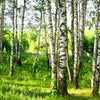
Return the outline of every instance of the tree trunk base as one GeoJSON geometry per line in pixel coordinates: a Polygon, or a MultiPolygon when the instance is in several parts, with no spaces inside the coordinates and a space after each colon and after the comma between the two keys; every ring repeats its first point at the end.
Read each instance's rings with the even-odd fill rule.
{"type": "Polygon", "coordinates": [[[50,65],[49,60],[48,58],[48,69],[50,69],[50,65]]]}
{"type": "Polygon", "coordinates": [[[65,79],[60,78],[58,84],[58,88],[59,94],[66,95],[68,94],[66,81],[66,77],[63,78],[65,79]]]}
{"type": "Polygon", "coordinates": [[[14,75],[11,73],[10,76],[11,77],[14,75]]]}
{"type": "Polygon", "coordinates": [[[96,91],[93,91],[92,89],[92,94],[91,92],[92,96],[96,96],[95,97],[99,95],[100,94],[96,91]]]}
{"type": "MultiPolygon", "coordinates": [[[[93,87],[91,92],[93,96],[98,96],[99,94],[99,80],[96,80],[95,84],[94,82],[94,87],[93,87]]],[[[97,77],[98,79],[100,78],[98,77],[97,77]]]]}
{"type": "Polygon", "coordinates": [[[21,59],[18,59],[17,64],[18,62],[18,66],[22,66],[21,59]]]}
{"type": "Polygon", "coordinates": [[[10,75],[11,78],[13,75],[13,70],[11,70],[10,75]]]}
{"type": "Polygon", "coordinates": [[[73,77],[73,79],[74,89],[78,89],[79,88],[78,81],[78,77],[73,77]]]}

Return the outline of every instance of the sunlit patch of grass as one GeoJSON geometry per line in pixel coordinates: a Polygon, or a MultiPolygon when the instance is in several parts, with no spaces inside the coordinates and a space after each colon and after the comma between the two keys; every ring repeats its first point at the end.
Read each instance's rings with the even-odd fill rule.
{"type": "MultiPolygon", "coordinates": [[[[77,90],[72,88],[70,89],[68,89],[68,91],[71,96],[70,95],[70,100],[100,100],[100,96],[94,97],[91,95],[91,89],[87,88],[81,89],[77,89],[77,90]]],[[[100,91],[99,92],[100,94],[100,91]]]]}
{"type": "Polygon", "coordinates": [[[68,89],[69,94],[80,96],[89,97],[91,97],[91,90],[87,88],[85,89],[77,89],[77,90],[72,88],[70,89],[68,89]]]}

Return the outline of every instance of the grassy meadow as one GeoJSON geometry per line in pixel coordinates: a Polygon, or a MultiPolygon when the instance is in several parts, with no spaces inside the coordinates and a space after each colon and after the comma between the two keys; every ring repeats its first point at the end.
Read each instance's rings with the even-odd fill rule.
{"type": "MultiPolygon", "coordinates": [[[[37,38],[36,40],[37,35],[34,31],[34,35],[30,32],[31,35],[27,35],[27,33],[24,38],[23,49],[25,49],[22,54],[22,66],[18,67],[16,63],[16,56],[14,56],[14,76],[12,77],[11,78],[9,74],[10,66],[9,60],[10,62],[10,53],[7,52],[8,49],[6,47],[6,41],[5,43],[4,41],[5,45],[3,52],[2,63],[0,66],[0,100],[100,100],[100,98],[99,96],[94,98],[94,97],[91,96],[91,84],[92,66],[92,48],[90,47],[94,46],[92,44],[94,35],[94,31],[92,30],[87,30],[85,33],[84,51],[83,64],[79,74],[79,87],[81,87],[77,90],[74,90],[73,88],[73,84],[68,81],[68,71],[67,73],[67,77],[68,91],[69,95],[67,96],[63,96],[61,95],[57,96],[53,96],[50,91],[51,75],[51,69],[48,69],[47,62],[47,58],[45,53],[44,36],[43,34],[41,38],[40,52],[38,56],[37,64],[36,69],[36,73],[37,74],[33,75],[33,67],[35,56],[36,49],[37,45],[37,38]],[[26,44],[28,44],[28,47],[24,48],[25,46],[25,41],[27,41],[26,44]],[[91,48],[88,51],[87,50],[86,52],[87,48],[91,48]],[[87,44],[88,42],[88,46],[86,46],[87,44]]],[[[71,44],[70,33],[69,35],[69,65],[71,69],[71,72],[73,72],[71,54],[71,44]]],[[[10,36],[6,34],[3,38],[8,37],[10,36]]],[[[5,40],[7,41],[6,38],[5,40]]]]}

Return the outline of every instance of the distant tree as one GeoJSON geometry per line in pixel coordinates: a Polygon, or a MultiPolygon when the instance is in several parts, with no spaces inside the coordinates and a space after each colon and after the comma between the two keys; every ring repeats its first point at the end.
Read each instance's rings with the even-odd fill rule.
{"type": "MultiPolygon", "coordinates": [[[[79,62],[78,60],[79,64],[78,67],[79,65],[79,69],[77,70],[81,70],[80,69],[82,65],[83,52],[83,48],[84,36],[85,27],[85,23],[86,19],[85,21],[86,14],[86,10],[87,6],[86,8],[87,4],[87,0],[82,0],[82,8],[80,16],[81,16],[80,19],[80,26],[79,31],[80,29],[79,34],[80,34],[79,37],[79,62]]],[[[79,73],[79,71],[77,72],[79,73]]]]}
{"type": "Polygon", "coordinates": [[[40,21],[39,28],[38,41],[37,50],[34,63],[34,75],[36,73],[36,69],[37,57],[39,52],[40,40],[41,31],[42,25],[42,10],[40,10],[40,21]]]}
{"type": "Polygon", "coordinates": [[[16,60],[18,64],[18,41],[17,37],[18,31],[18,21],[17,23],[18,19],[17,21],[18,17],[17,19],[18,15],[17,17],[18,11],[17,12],[18,7],[18,0],[16,0],[16,43],[15,44],[16,48],[15,46],[16,50],[16,60]]]}
{"type": "Polygon", "coordinates": [[[21,32],[20,41],[19,46],[18,59],[18,64],[19,66],[22,65],[21,60],[21,54],[22,42],[23,33],[24,23],[25,13],[26,1],[27,0],[24,0],[23,12],[22,19],[21,32]]]}

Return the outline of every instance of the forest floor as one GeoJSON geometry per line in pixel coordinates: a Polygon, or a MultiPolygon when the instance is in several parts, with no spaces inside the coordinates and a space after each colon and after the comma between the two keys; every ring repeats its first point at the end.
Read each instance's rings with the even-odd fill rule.
{"type": "MultiPolygon", "coordinates": [[[[92,62],[92,58],[90,57],[84,57],[83,63],[83,67],[81,68],[79,80],[79,84],[80,88],[78,90],[74,90],[73,87],[72,82],[70,85],[68,81],[67,80],[68,84],[68,91],[69,95],[67,96],[61,96],[54,95],[53,97],[50,93],[50,86],[51,76],[51,72],[50,68],[48,71],[47,62],[46,56],[43,56],[39,55],[38,58],[37,64],[37,68],[35,76],[34,77],[32,73],[33,71],[33,64],[35,56],[30,54],[24,54],[26,53],[22,54],[22,66],[18,67],[15,62],[14,65],[14,76],[12,77],[9,76],[9,56],[6,55],[8,54],[4,54],[3,59],[3,61],[1,65],[0,66],[0,100],[100,100],[100,98],[99,96],[94,98],[94,97],[91,96],[91,72],[92,72],[91,68],[92,62]]],[[[71,64],[71,59],[69,58],[70,66],[71,64]]],[[[68,80],[68,77],[67,78],[68,80]]]]}

